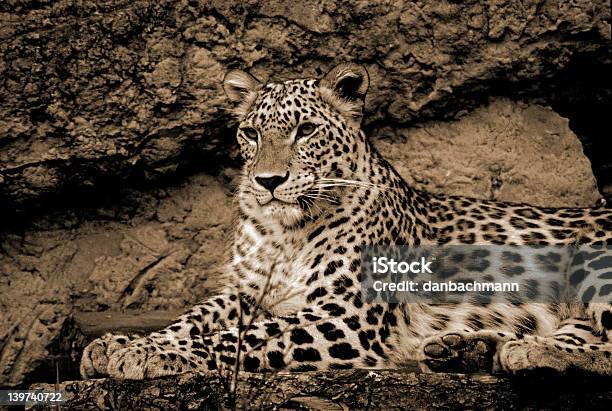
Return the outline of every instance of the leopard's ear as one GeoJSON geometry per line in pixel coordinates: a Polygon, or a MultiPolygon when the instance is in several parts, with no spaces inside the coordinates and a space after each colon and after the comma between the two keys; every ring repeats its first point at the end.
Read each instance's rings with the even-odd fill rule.
{"type": "Polygon", "coordinates": [[[337,96],[350,101],[359,100],[364,101],[369,85],[369,75],[365,67],[359,64],[351,63],[343,63],[336,66],[325,75],[321,81],[321,85],[333,90],[337,96]]]}
{"type": "Polygon", "coordinates": [[[321,97],[342,114],[352,124],[359,126],[363,113],[363,109],[365,98],[369,85],[369,75],[365,67],[361,65],[353,63],[343,63],[336,66],[327,73],[320,81],[320,91],[321,97]]]}
{"type": "Polygon", "coordinates": [[[234,69],[227,72],[223,80],[223,88],[230,101],[237,103],[242,102],[249,93],[256,92],[261,84],[257,79],[245,71],[234,69]]]}
{"type": "Polygon", "coordinates": [[[235,69],[227,72],[223,80],[223,88],[230,101],[238,104],[234,111],[237,116],[240,117],[245,115],[256,98],[258,89],[261,87],[261,82],[245,71],[235,69]]]}

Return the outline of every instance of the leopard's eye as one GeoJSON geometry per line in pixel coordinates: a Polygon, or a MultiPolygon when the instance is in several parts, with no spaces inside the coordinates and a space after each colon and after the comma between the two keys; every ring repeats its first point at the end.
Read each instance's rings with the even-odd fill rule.
{"type": "Polygon", "coordinates": [[[244,127],[240,129],[247,139],[256,142],[258,137],[258,133],[257,130],[251,127],[244,127]]]}
{"type": "Polygon", "coordinates": [[[316,131],[317,127],[315,124],[306,122],[301,124],[300,124],[297,130],[296,135],[296,139],[299,139],[307,137],[314,133],[316,131]]]}

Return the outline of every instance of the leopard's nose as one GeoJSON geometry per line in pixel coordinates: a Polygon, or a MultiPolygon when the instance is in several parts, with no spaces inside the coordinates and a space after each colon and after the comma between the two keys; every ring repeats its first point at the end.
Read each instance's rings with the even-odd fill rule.
{"type": "Polygon", "coordinates": [[[266,175],[262,174],[257,176],[254,178],[257,183],[268,190],[273,193],[276,188],[283,183],[288,180],[289,176],[289,171],[284,176],[280,175],[266,175]]]}

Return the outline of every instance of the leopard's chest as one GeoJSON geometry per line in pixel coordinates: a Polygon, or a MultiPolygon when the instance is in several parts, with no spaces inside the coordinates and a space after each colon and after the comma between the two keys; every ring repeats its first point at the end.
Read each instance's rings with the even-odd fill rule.
{"type": "Polygon", "coordinates": [[[278,237],[271,235],[263,235],[247,224],[243,227],[241,236],[237,237],[234,249],[233,265],[241,291],[251,295],[262,307],[276,315],[285,315],[297,312],[308,306],[307,296],[317,287],[324,285],[321,280],[313,281],[313,277],[320,268],[326,264],[326,253],[324,248],[317,248],[299,235],[292,236],[278,237]]]}

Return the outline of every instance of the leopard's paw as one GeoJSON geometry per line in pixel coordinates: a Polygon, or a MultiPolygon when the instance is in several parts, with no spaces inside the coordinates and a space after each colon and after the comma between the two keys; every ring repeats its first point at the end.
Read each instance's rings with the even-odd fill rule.
{"type": "Polygon", "coordinates": [[[577,345],[552,338],[533,336],[528,336],[521,340],[507,342],[501,347],[499,358],[501,366],[506,372],[514,374],[529,374],[534,372],[560,375],[575,374],[587,374],[607,377],[612,376],[612,344],[604,343],[590,343],[577,345]]]}
{"type": "Polygon", "coordinates": [[[515,374],[537,370],[542,370],[553,371],[559,373],[564,373],[571,364],[565,351],[558,348],[551,344],[547,344],[535,338],[528,338],[523,340],[511,341],[503,345],[500,351],[500,363],[502,367],[506,372],[515,374]]]}
{"type": "Polygon", "coordinates": [[[608,304],[596,303],[590,303],[587,309],[587,313],[591,320],[594,333],[599,336],[604,337],[604,341],[612,341],[612,306],[608,304]]]}
{"type": "Polygon", "coordinates": [[[514,334],[489,331],[481,331],[477,332],[450,332],[430,337],[424,340],[421,346],[421,351],[420,365],[424,372],[454,372],[461,373],[484,372],[496,372],[500,370],[498,362],[498,350],[502,344],[514,338],[514,334]]]}
{"type": "Polygon", "coordinates": [[[124,347],[136,337],[124,335],[117,335],[108,333],[101,337],[96,339],[87,345],[82,355],[80,365],[80,373],[83,379],[88,379],[100,376],[109,376],[107,367],[109,360],[113,353],[124,347]]]}
{"type": "Polygon", "coordinates": [[[172,349],[162,348],[150,342],[145,339],[141,339],[134,342],[112,354],[108,362],[107,372],[111,377],[125,379],[134,379],[138,380],[178,374],[204,369],[202,361],[191,359],[187,352],[182,352],[172,349]]]}

